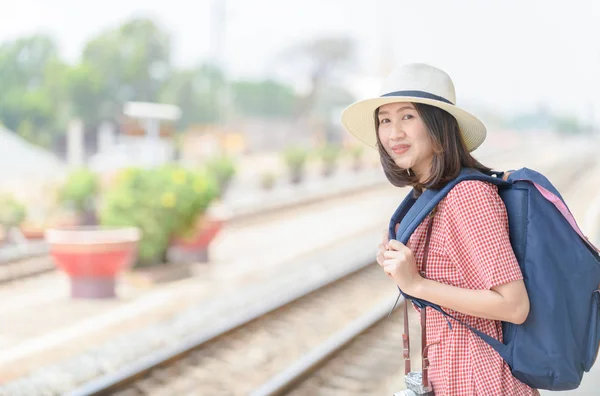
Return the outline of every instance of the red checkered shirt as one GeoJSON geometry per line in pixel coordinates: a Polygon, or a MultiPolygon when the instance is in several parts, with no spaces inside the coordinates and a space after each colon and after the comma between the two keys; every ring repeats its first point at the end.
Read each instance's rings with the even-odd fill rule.
{"type": "MultiPolygon", "coordinates": [[[[434,218],[425,275],[428,279],[467,289],[487,289],[516,280],[522,279],[522,274],[509,241],[506,208],[498,194],[497,187],[487,182],[475,181],[463,181],[455,186],[439,204],[434,218]]],[[[450,329],[445,318],[438,312],[427,309],[427,333],[428,343],[441,342],[429,349],[431,383],[437,396],[498,396],[539,395],[538,391],[530,388],[512,376],[508,364],[487,344],[467,328],[455,322],[450,329]]],[[[492,337],[502,340],[502,329],[499,321],[473,317],[448,309],[451,314],[492,337]]],[[[409,245],[416,258],[418,269],[422,268],[427,226],[431,220],[428,216],[410,238],[409,245]]]]}

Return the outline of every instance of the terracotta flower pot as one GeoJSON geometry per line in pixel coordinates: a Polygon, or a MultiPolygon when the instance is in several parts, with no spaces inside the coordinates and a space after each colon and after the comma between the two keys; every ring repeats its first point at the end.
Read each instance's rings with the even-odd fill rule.
{"type": "Polygon", "coordinates": [[[322,176],[324,177],[328,177],[332,175],[335,171],[336,169],[336,165],[334,164],[326,164],[322,169],[322,176]]]}
{"type": "Polygon", "coordinates": [[[70,276],[71,286],[71,297],[76,298],[114,298],[115,294],[116,277],[123,270],[130,267],[136,259],[137,253],[137,245],[141,235],[140,230],[134,227],[113,228],[109,227],[90,227],[80,226],[78,227],[52,228],[46,231],[45,238],[49,245],[50,251],[56,265],[70,276]]]}
{"type": "Polygon", "coordinates": [[[303,179],[304,175],[304,171],[301,169],[292,169],[290,173],[290,182],[295,185],[299,184],[303,179]]]}
{"type": "Polygon", "coordinates": [[[208,249],[210,244],[218,234],[224,225],[224,220],[216,218],[203,218],[198,224],[193,234],[187,237],[174,237],[168,249],[167,256],[169,262],[185,263],[204,262],[209,262],[208,249]]]}
{"type": "Polygon", "coordinates": [[[26,225],[21,225],[19,228],[24,237],[29,240],[39,240],[44,239],[45,233],[45,232],[44,228],[40,226],[26,225]]]}

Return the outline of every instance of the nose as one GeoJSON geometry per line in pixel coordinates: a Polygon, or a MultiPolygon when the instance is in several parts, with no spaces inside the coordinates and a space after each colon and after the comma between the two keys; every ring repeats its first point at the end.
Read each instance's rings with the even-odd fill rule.
{"type": "Polygon", "coordinates": [[[398,124],[394,124],[396,125],[393,125],[391,134],[390,135],[390,139],[393,140],[398,140],[403,139],[406,135],[402,128],[398,124]]]}

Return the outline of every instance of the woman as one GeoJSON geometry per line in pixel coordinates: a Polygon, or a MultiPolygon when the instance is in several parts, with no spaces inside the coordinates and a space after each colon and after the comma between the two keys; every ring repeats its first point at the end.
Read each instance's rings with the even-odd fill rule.
{"type": "MultiPolygon", "coordinates": [[[[494,338],[502,340],[501,320],[518,324],[525,321],[529,311],[529,301],[521,271],[509,241],[507,212],[495,185],[480,181],[463,181],[455,186],[438,205],[433,215],[426,218],[412,235],[407,247],[396,240],[388,241],[387,231],[377,253],[377,261],[401,289],[409,295],[440,305],[452,314],[494,338]],[[432,225],[424,276],[421,275],[427,229],[431,221],[432,225]]],[[[408,64],[397,69],[386,79],[380,97],[357,102],[343,111],[342,122],[347,130],[362,141],[378,149],[386,176],[397,187],[412,186],[417,194],[428,188],[440,188],[459,174],[461,167],[476,168],[486,173],[488,169],[469,154],[485,140],[486,127],[475,117],[455,105],[454,84],[445,72],[426,64],[408,64]]],[[[430,309],[426,311],[428,344],[434,344],[429,350],[429,377],[435,394],[451,396],[492,395],[535,395],[540,394],[512,376],[509,367],[497,353],[476,335],[462,325],[456,324],[450,328],[442,315],[430,309]]]]}

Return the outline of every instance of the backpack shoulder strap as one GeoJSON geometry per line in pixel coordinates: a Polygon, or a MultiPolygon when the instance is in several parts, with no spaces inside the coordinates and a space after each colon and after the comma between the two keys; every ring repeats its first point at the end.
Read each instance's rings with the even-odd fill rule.
{"type": "Polygon", "coordinates": [[[390,239],[395,239],[404,244],[406,244],[412,234],[423,220],[438,204],[449,193],[451,189],[459,183],[466,180],[478,180],[485,181],[504,186],[512,184],[508,181],[504,180],[500,177],[501,173],[496,172],[492,172],[493,175],[488,175],[474,169],[468,168],[463,168],[458,177],[446,184],[442,189],[436,190],[430,189],[423,192],[416,200],[412,194],[408,194],[407,196],[397,209],[391,219],[390,224],[390,239]],[[400,223],[397,234],[395,231],[395,225],[400,223]]]}

